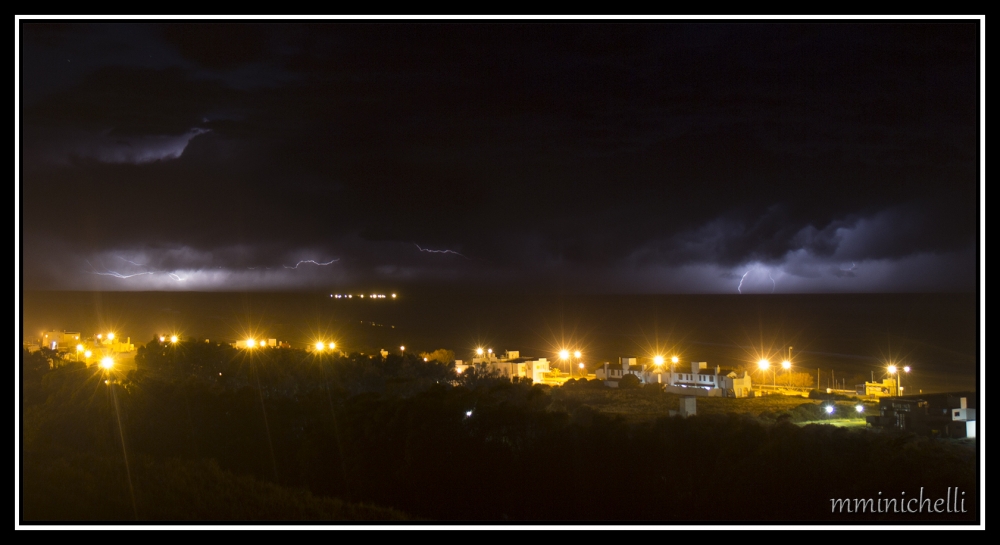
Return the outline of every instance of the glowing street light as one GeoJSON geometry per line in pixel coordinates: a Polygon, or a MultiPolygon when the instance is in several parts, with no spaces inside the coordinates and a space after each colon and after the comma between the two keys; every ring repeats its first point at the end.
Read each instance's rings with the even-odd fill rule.
{"type": "Polygon", "coordinates": [[[265,340],[261,340],[260,342],[259,340],[259,346],[262,347],[266,347],[266,342],[265,340]]]}
{"type": "Polygon", "coordinates": [[[110,370],[114,365],[114,360],[110,356],[106,356],[101,360],[100,365],[103,369],[110,370]]]}
{"type": "Polygon", "coordinates": [[[581,357],[581,352],[578,350],[574,352],[574,357],[578,359],[581,357]]]}
{"type": "Polygon", "coordinates": [[[318,351],[323,351],[325,348],[325,344],[321,341],[315,343],[315,350],[318,351]]]}
{"type": "Polygon", "coordinates": [[[673,356],[671,359],[671,361],[674,365],[675,364],[679,362],[679,358],[677,356],[673,356]]]}
{"type": "MultiPolygon", "coordinates": [[[[768,360],[763,358],[758,361],[758,366],[760,370],[765,372],[770,368],[770,364],[768,360]]],[[[772,388],[776,387],[776,380],[775,375],[776,371],[773,371],[772,376],[772,388]]]]}
{"type": "Polygon", "coordinates": [[[109,340],[113,340],[115,336],[114,333],[108,333],[107,338],[109,340]]]}
{"type": "Polygon", "coordinates": [[[477,348],[476,351],[475,351],[478,356],[482,356],[484,352],[485,351],[481,348],[477,348]]]}
{"type": "Polygon", "coordinates": [[[894,379],[895,385],[895,395],[899,395],[899,381],[900,377],[898,375],[898,370],[897,365],[891,364],[887,367],[887,371],[891,376],[892,374],[894,379]]]}
{"type": "Polygon", "coordinates": [[[824,409],[827,414],[833,414],[834,410],[834,407],[831,405],[827,405],[824,409]]]}
{"type": "Polygon", "coordinates": [[[561,360],[566,360],[568,359],[570,354],[569,351],[564,349],[559,352],[559,356],[561,360]]]}
{"type": "Polygon", "coordinates": [[[170,337],[170,341],[172,344],[176,344],[178,341],[179,340],[177,335],[173,335],[170,337]]]}
{"type": "Polygon", "coordinates": [[[84,347],[81,343],[76,346],[76,355],[77,357],[76,359],[79,363],[80,357],[80,353],[84,351],[84,347]]]}
{"type": "Polygon", "coordinates": [[[582,377],[585,373],[584,368],[585,370],[585,364],[582,362],[581,361],[578,365],[582,377]]]}
{"type": "Polygon", "coordinates": [[[856,412],[859,413],[859,414],[864,412],[864,406],[860,404],[858,404],[855,408],[856,412]]]}
{"type": "Polygon", "coordinates": [[[165,342],[166,338],[166,337],[161,335],[159,338],[160,343],[165,342]]]}
{"type": "Polygon", "coordinates": [[[84,352],[85,360],[89,360],[89,359],[92,355],[92,351],[88,350],[87,350],[84,352]]]}
{"type": "Polygon", "coordinates": [[[250,338],[245,341],[246,346],[249,350],[250,349],[254,348],[256,345],[256,343],[254,339],[250,338]]]}
{"type": "Polygon", "coordinates": [[[664,359],[662,356],[658,355],[653,358],[654,365],[658,367],[662,366],[664,363],[664,359]]]}

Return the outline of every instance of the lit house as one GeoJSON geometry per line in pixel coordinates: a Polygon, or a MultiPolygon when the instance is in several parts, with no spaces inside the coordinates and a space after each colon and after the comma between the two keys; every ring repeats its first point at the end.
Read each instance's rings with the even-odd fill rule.
{"type": "Polygon", "coordinates": [[[71,351],[75,349],[76,345],[80,343],[81,336],[80,332],[56,331],[50,331],[44,333],[39,345],[52,350],[63,351],[71,351]]]}
{"type": "Polygon", "coordinates": [[[98,336],[97,340],[97,344],[104,350],[111,353],[124,353],[131,352],[136,350],[135,345],[130,342],[130,337],[127,337],[125,341],[123,342],[112,334],[109,334],[105,336],[98,336]]]}
{"type": "Polygon", "coordinates": [[[605,362],[602,367],[596,370],[595,375],[598,380],[603,380],[605,384],[610,387],[618,387],[620,381],[627,375],[632,375],[638,378],[640,382],[647,383],[647,379],[644,373],[644,366],[639,366],[637,357],[631,356],[619,357],[619,364],[612,364],[605,362]]]}
{"type": "Polygon", "coordinates": [[[503,376],[514,378],[524,378],[529,379],[536,384],[541,382],[550,371],[549,362],[546,358],[539,358],[521,357],[518,351],[507,351],[504,356],[499,356],[492,351],[474,357],[470,365],[460,360],[456,360],[456,372],[461,373],[472,367],[490,372],[495,372],[503,376]]]}
{"type": "Polygon", "coordinates": [[[750,374],[745,372],[741,375],[732,370],[722,370],[718,365],[710,370],[706,362],[691,362],[691,369],[676,370],[672,367],[668,369],[663,369],[659,367],[649,369],[645,374],[645,383],[663,383],[665,391],[678,394],[718,397],[747,397],[751,395],[752,389],[750,374]]]}
{"type": "Polygon", "coordinates": [[[856,394],[860,396],[881,397],[895,395],[897,390],[896,378],[886,378],[879,382],[867,382],[856,385],[856,394]]]}

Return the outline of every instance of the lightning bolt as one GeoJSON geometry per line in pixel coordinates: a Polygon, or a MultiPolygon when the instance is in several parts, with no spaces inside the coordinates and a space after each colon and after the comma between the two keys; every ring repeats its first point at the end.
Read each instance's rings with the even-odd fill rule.
{"type": "Polygon", "coordinates": [[[177,281],[182,281],[186,280],[186,278],[182,278],[177,275],[173,273],[169,273],[169,277],[177,281]]]}
{"type": "Polygon", "coordinates": [[[155,273],[149,271],[143,272],[127,275],[113,271],[109,270],[106,272],[102,272],[98,271],[87,260],[88,266],[89,264],[93,270],[91,274],[95,274],[105,276],[111,276],[122,279],[126,279],[131,278],[136,276],[153,274],[155,273]]]}
{"type": "Polygon", "coordinates": [[[323,263],[318,262],[314,260],[305,260],[299,261],[296,265],[291,267],[283,266],[288,269],[298,269],[299,265],[306,264],[312,264],[322,266],[326,266],[339,261],[339,258],[323,263]]]}
{"type": "Polygon", "coordinates": [[[737,289],[738,289],[738,293],[742,294],[741,290],[742,284],[747,274],[749,274],[750,270],[747,270],[741,278],[740,282],[737,289]]]}
{"type": "Polygon", "coordinates": [[[122,260],[139,267],[146,267],[143,265],[139,264],[132,261],[119,256],[115,256],[122,260]]]}
{"type": "Polygon", "coordinates": [[[458,252],[450,250],[435,250],[422,248],[418,244],[414,243],[418,250],[422,252],[433,253],[448,254],[452,254],[457,255],[466,259],[470,259],[462,254],[458,252]]]}
{"type": "Polygon", "coordinates": [[[768,274],[768,275],[772,282],[772,293],[774,293],[776,286],[776,285],[775,281],[771,275],[770,271],[768,274]]]}

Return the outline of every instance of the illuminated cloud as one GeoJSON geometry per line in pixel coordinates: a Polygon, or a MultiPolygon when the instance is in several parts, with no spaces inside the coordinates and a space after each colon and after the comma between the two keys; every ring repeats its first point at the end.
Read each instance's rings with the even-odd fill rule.
{"type": "Polygon", "coordinates": [[[76,158],[92,159],[105,163],[118,164],[122,163],[141,164],[164,160],[176,159],[182,156],[190,141],[198,135],[210,132],[206,129],[193,128],[186,132],[178,135],[143,135],[117,136],[110,130],[99,133],[75,132],[53,137],[49,148],[46,153],[53,162],[66,162],[76,158]]]}

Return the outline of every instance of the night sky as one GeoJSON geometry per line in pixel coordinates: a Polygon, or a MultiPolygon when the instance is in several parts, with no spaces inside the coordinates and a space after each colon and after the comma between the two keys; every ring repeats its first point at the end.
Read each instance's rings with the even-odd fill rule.
{"type": "Polygon", "coordinates": [[[975,291],[980,199],[979,21],[731,22],[376,22],[169,24],[161,21],[58,24],[20,21],[20,221],[24,289],[141,290],[264,290],[447,285],[496,289],[556,288],[592,292],[683,293],[772,293],[975,291]]]}

